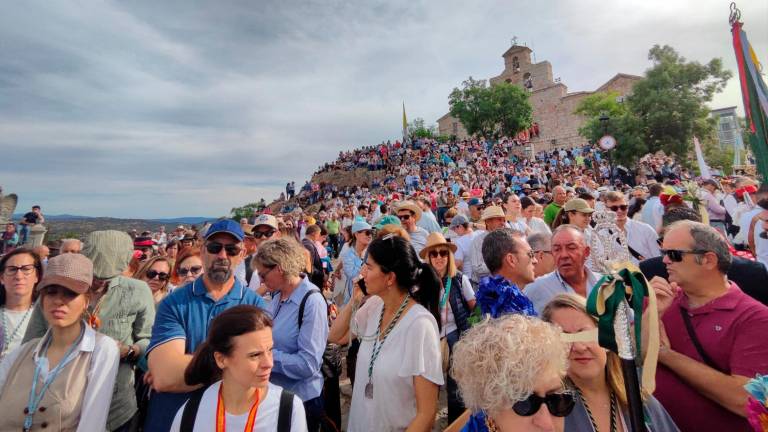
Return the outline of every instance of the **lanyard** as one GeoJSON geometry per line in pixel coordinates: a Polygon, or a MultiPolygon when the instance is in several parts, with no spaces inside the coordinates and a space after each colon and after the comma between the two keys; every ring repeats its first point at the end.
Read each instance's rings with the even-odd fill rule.
{"type": "MultiPolygon", "coordinates": [[[[226,432],[226,414],[222,394],[223,382],[220,386],[218,393],[218,397],[216,413],[216,432],[226,432]]],[[[244,431],[247,432],[253,431],[258,410],[259,400],[259,390],[257,389],[255,393],[255,400],[250,409],[244,431]]]]}
{"type": "Polygon", "coordinates": [[[448,299],[451,288],[452,278],[448,277],[445,286],[445,291],[440,301],[439,305],[440,309],[444,307],[448,299]]]}
{"type": "MultiPolygon", "coordinates": [[[[56,367],[48,373],[39,394],[36,391],[38,381],[42,368],[42,362],[48,363],[46,357],[41,357],[37,360],[33,379],[28,401],[23,428],[25,432],[31,430],[33,422],[33,417],[38,407],[50,385],[57,377],[72,359],[76,349],[82,341],[85,329],[81,323],[81,331],[79,336],[68,349],[66,353],[56,367]]],[[[42,345],[41,352],[46,354],[51,342],[51,335],[49,334],[42,345]]]]}

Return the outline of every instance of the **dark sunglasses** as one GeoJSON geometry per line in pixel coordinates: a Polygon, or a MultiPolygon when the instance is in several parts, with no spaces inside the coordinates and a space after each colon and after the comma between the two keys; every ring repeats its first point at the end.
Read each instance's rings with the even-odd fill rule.
{"type": "Polygon", "coordinates": [[[403,214],[405,215],[397,215],[398,219],[400,219],[402,221],[406,221],[410,219],[411,215],[407,214],[403,214]]]}
{"type": "Polygon", "coordinates": [[[627,211],[628,207],[628,205],[624,204],[625,205],[620,205],[610,206],[608,207],[611,211],[616,212],[620,211],[619,210],[623,211],[627,211]]]}
{"type": "Polygon", "coordinates": [[[682,262],[684,254],[691,254],[702,255],[707,253],[709,251],[696,249],[694,250],[688,250],[666,249],[661,249],[660,251],[662,255],[666,255],[672,262],[682,262]]]}
{"type": "Polygon", "coordinates": [[[202,269],[202,266],[191,266],[193,267],[185,268],[179,268],[177,272],[180,276],[185,277],[190,273],[194,275],[199,274],[202,269]]]}
{"type": "Polygon", "coordinates": [[[373,231],[371,230],[363,230],[356,232],[359,234],[363,234],[367,236],[371,236],[373,235],[373,231]]]}
{"type": "Polygon", "coordinates": [[[252,232],[252,236],[257,239],[259,239],[263,237],[265,238],[269,238],[273,236],[274,235],[276,231],[275,230],[272,230],[268,231],[263,231],[265,232],[258,231],[254,231],[252,232]]]}
{"type": "Polygon", "coordinates": [[[169,274],[165,272],[159,272],[155,270],[150,270],[145,273],[147,274],[146,275],[147,279],[151,280],[157,278],[161,281],[165,281],[169,279],[169,274]]]}
{"type": "Polygon", "coordinates": [[[432,250],[430,251],[429,252],[429,257],[432,258],[436,258],[439,254],[439,256],[444,258],[448,256],[450,251],[446,250],[432,250]]]}
{"type": "Polygon", "coordinates": [[[558,417],[565,417],[571,412],[575,404],[575,400],[573,394],[569,392],[564,392],[560,393],[552,393],[542,397],[532,393],[527,399],[514,403],[512,407],[516,414],[527,417],[536,414],[539,410],[542,404],[546,403],[548,409],[551,415],[558,417]]]}
{"type": "Polygon", "coordinates": [[[210,242],[205,245],[207,252],[214,255],[220,253],[223,248],[228,256],[234,256],[238,255],[241,251],[240,245],[232,244],[224,244],[216,242],[210,242]]]}

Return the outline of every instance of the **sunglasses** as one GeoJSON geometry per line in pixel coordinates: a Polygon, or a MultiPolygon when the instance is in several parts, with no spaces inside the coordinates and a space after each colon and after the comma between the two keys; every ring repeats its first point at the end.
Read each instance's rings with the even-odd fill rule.
{"type": "Polygon", "coordinates": [[[397,215],[398,219],[400,219],[402,221],[406,221],[410,219],[411,215],[407,214],[403,214],[405,215],[397,215]]]}
{"type": "Polygon", "coordinates": [[[200,273],[202,269],[202,266],[191,266],[193,267],[185,268],[179,268],[177,272],[180,276],[185,277],[189,274],[196,275],[200,273]]]}
{"type": "Polygon", "coordinates": [[[257,239],[264,238],[269,238],[273,236],[275,234],[276,230],[272,230],[268,231],[254,231],[252,232],[252,236],[257,239]]]}
{"type": "Polygon", "coordinates": [[[551,415],[558,417],[565,417],[570,413],[575,405],[575,400],[573,394],[569,392],[547,394],[544,398],[535,394],[531,394],[528,398],[514,403],[512,407],[516,414],[527,417],[536,414],[539,410],[542,404],[546,403],[548,409],[551,415]]]}
{"type": "Polygon", "coordinates": [[[241,251],[241,247],[236,244],[224,244],[216,242],[210,242],[205,245],[207,252],[215,255],[221,252],[223,248],[228,256],[234,256],[238,255],[241,251]]]}
{"type": "Polygon", "coordinates": [[[358,231],[357,234],[363,234],[367,236],[372,236],[373,234],[372,230],[360,230],[362,231],[358,231]]]}
{"type": "Polygon", "coordinates": [[[624,204],[625,205],[620,205],[610,206],[608,207],[611,211],[616,212],[620,211],[619,210],[623,211],[627,211],[628,207],[628,205],[624,204]]]}
{"type": "Polygon", "coordinates": [[[429,252],[429,257],[431,258],[435,258],[439,256],[443,258],[447,257],[449,255],[449,251],[447,250],[432,250],[430,251],[429,252]]]}
{"type": "Polygon", "coordinates": [[[159,272],[155,270],[150,270],[145,273],[147,274],[146,275],[147,279],[151,280],[157,278],[161,281],[165,281],[169,279],[169,274],[165,272],[159,272]]]}
{"type": "Polygon", "coordinates": [[[696,249],[692,250],[688,250],[666,249],[660,249],[662,255],[666,255],[672,262],[682,262],[684,254],[689,254],[702,255],[707,253],[709,251],[696,249]]]}

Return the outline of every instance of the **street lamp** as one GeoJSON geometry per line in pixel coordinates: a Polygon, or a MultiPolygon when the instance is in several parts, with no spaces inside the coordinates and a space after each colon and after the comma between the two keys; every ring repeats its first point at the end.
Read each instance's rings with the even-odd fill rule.
{"type": "Polygon", "coordinates": [[[600,123],[603,127],[603,135],[599,141],[599,145],[602,149],[606,151],[609,160],[610,176],[611,185],[615,184],[614,183],[614,168],[612,158],[612,154],[611,150],[616,146],[616,141],[614,137],[608,134],[608,127],[610,120],[610,118],[606,112],[602,112],[599,118],[600,123]]]}

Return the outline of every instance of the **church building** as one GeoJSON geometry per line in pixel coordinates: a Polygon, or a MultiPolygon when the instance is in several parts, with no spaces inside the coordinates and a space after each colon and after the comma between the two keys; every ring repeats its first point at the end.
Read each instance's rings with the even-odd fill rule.
{"type": "MultiPolygon", "coordinates": [[[[553,79],[552,66],[548,61],[533,63],[531,59],[532,50],[526,46],[514,45],[503,54],[505,68],[501,74],[488,80],[491,85],[505,82],[517,85],[530,92],[529,99],[533,108],[533,117],[534,127],[523,137],[528,138],[535,151],[557,148],[564,148],[583,145],[588,142],[578,134],[578,128],[584,123],[584,118],[573,113],[581,100],[588,96],[598,92],[617,91],[621,98],[630,95],[634,84],[643,77],[619,73],[594,91],[568,92],[567,86],[558,79],[553,79]]],[[[461,139],[467,138],[467,134],[460,121],[452,117],[449,113],[437,120],[440,135],[454,135],[461,139]]]]}

